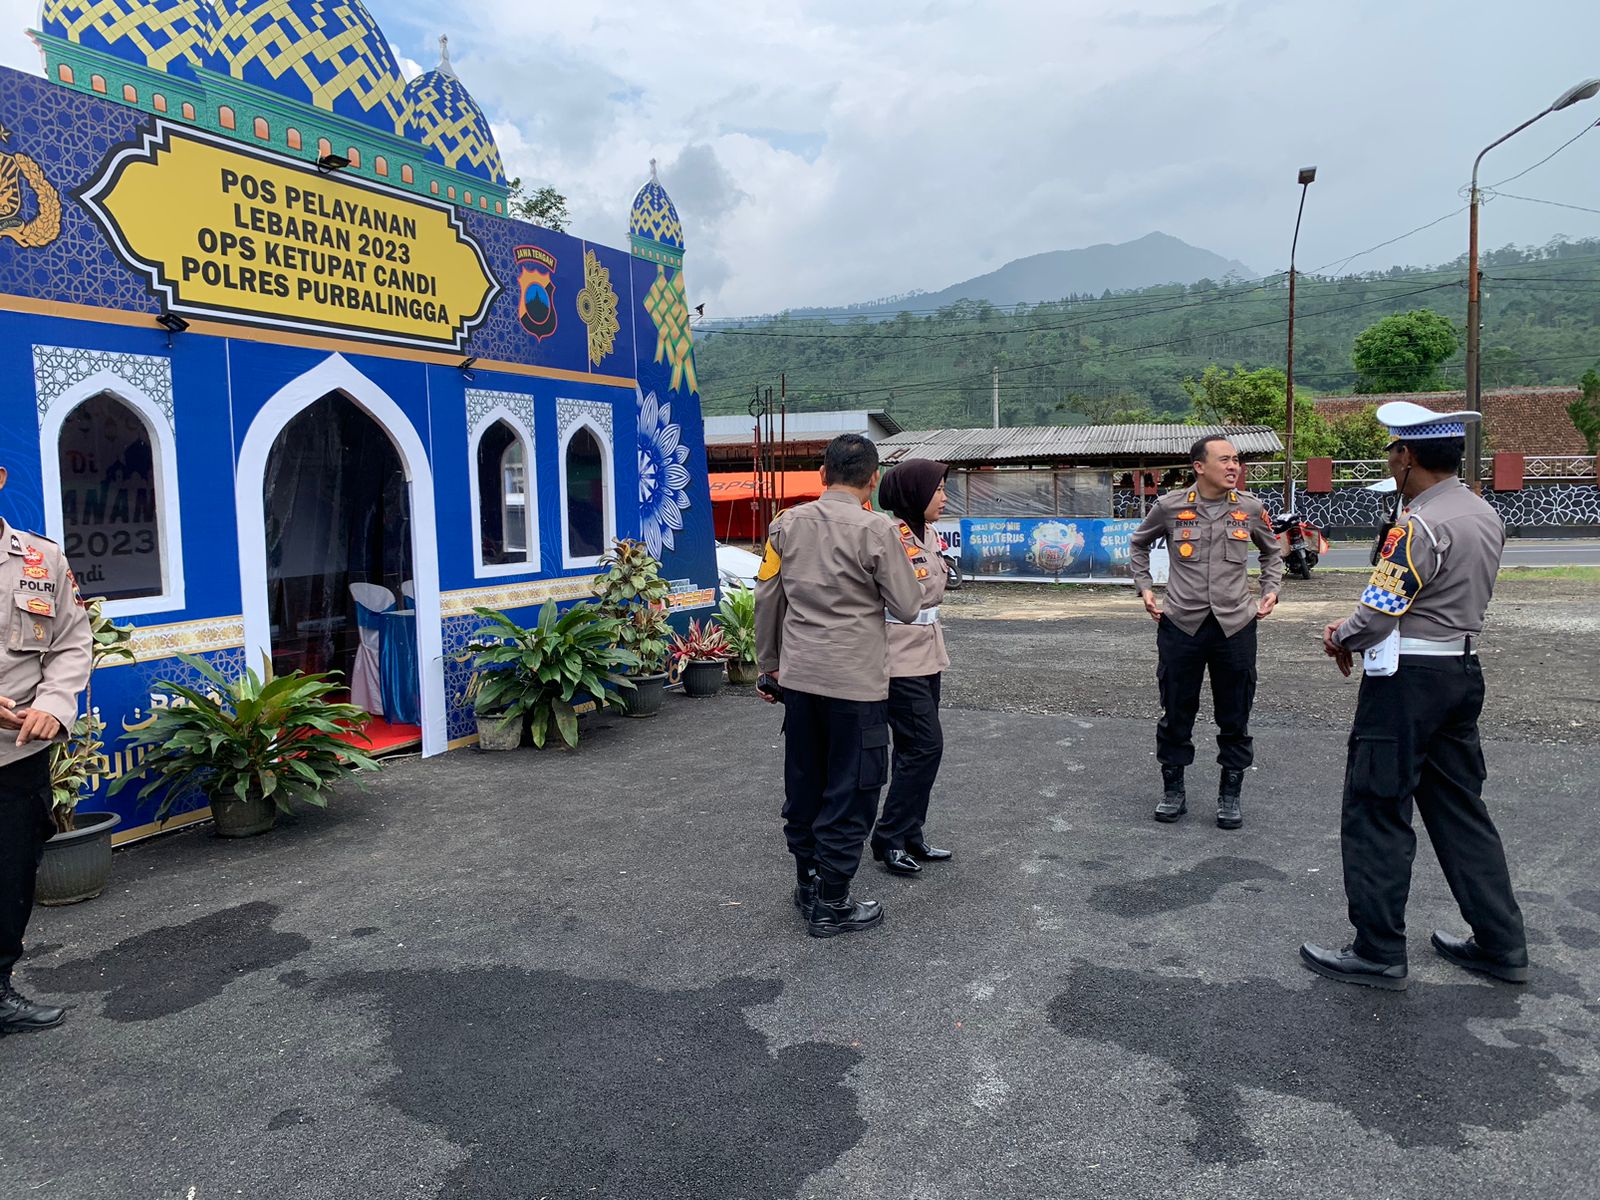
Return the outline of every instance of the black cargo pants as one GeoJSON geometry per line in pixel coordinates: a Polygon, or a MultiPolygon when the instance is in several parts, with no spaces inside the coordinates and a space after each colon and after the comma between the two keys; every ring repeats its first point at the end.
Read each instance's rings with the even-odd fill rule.
{"type": "Polygon", "coordinates": [[[1348,749],[1341,836],[1344,881],[1357,954],[1390,965],[1406,962],[1405,912],[1416,843],[1412,822],[1413,801],[1419,810],[1450,889],[1479,946],[1493,956],[1525,950],[1524,922],[1511,887],[1502,841],[1480,795],[1486,772],[1477,726],[1484,700],[1484,678],[1476,655],[1455,657],[1402,656],[1396,675],[1363,677],[1348,749]]]}
{"type": "Polygon", "coordinates": [[[8,980],[23,951],[23,937],[33,909],[36,876],[45,843],[55,830],[50,819],[49,750],[45,748],[0,767],[0,981],[8,980]]]}
{"type": "Polygon", "coordinates": [[[879,796],[888,774],[889,735],[886,701],[855,701],[826,697],[784,688],[785,779],[784,830],[789,849],[800,864],[813,863],[824,882],[847,883],[857,871],[864,843],[876,815],[879,796]]]}
{"type": "Polygon", "coordinates": [[[931,793],[942,759],[944,743],[939,714],[942,674],[891,678],[887,714],[893,736],[892,777],[871,842],[875,851],[904,850],[912,843],[921,842],[931,793]]]}
{"type": "Polygon", "coordinates": [[[1164,766],[1186,767],[1194,761],[1193,731],[1204,676],[1209,672],[1218,731],[1218,761],[1224,769],[1245,770],[1253,763],[1253,741],[1247,730],[1257,682],[1257,623],[1254,619],[1229,638],[1214,616],[1209,613],[1194,635],[1187,634],[1166,616],[1158,624],[1158,684],[1163,713],[1157,728],[1157,760],[1164,766]]]}

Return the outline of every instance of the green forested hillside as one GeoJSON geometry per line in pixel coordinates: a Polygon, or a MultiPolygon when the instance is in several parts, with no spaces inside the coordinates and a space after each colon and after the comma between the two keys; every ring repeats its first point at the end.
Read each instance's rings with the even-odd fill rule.
{"type": "MultiPolygon", "coordinates": [[[[697,365],[707,414],[745,411],[755,387],[777,389],[784,375],[791,410],[886,408],[907,428],[989,424],[992,366],[1001,368],[1001,420],[1008,425],[1183,417],[1190,407],[1182,382],[1212,364],[1281,368],[1285,357],[1287,277],[1277,276],[1255,283],[1172,285],[1007,310],[970,302],[875,322],[859,317],[845,324],[787,318],[730,328],[702,328],[697,337],[697,365]]],[[[1600,359],[1600,238],[1489,252],[1484,257],[1483,385],[1573,383],[1600,359]]],[[[1350,354],[1356,335],[1383,316],[1425,307],[1443,314],[1464,337],[1465,259],[1445,266],[1330,278],[1301,275],[1297,283],[1295,375],[1297,390],[1319,394],[1349,392],[1357,381],[1350,354]]],[[[1443,367],[1452,387],[1463,383],[1463,354],[1459,350],[1443,367]]]]}

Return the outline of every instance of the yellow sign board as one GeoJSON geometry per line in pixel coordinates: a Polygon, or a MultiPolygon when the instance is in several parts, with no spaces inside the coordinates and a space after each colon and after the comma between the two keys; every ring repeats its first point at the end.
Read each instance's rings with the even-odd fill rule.
{"type": "Polygon", "coordinates": [[[500,291],[480,248],[466,231],[456,208],[370,182],[320,173],[313,165],[269,152],[253,150],[205,132],[158,121],[140,142],[113,153],[97,179],[78,194],[124,260],[145,278],[170,312],[411,345],[460,349],[500,291]]]}

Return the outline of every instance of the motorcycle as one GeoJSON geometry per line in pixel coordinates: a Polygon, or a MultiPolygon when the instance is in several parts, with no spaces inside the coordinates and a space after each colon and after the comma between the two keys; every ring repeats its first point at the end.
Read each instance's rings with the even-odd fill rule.
{"type": "Polygon", "coordinates": [[[1293,577],[1308,581],[1321,555],[1327,552],[1329,544],[1319,528],[1309,521],[1301,521],[1292,510],[1279,513],[1272,523],[1272,528],[1284,551],[1285,573],[1293,577]]]}

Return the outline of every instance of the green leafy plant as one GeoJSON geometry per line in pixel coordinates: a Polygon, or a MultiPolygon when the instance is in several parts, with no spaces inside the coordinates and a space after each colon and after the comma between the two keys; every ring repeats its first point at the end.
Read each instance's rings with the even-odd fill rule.
{"type": "Polygon", "coordinates": [[[1600,453],[1600,374],[1591,368],[1583,376],[1581,382],[1582,396],[1568,405],[1567,412],[1575,427],[1584,439],[1590,454],[1600,453]]]}
{"type": "Polygon", "coordinates": [[[211,686],[206,692],[172,681],[159,681],[155,687],[176,697],[170,707],[157,709],[150,723],[124,737],[133,747],[150,751],[136,772],[116,781],[113,792],[136,778],[151,776],[138,794],[141,799],[162,788],[167,788],[156,815],[159,821],[181,800],[198,791],[211,799],[231,797],[243,801],[255,796],[272,800],[279,812],[288,813],[293,799],[326,808],[325,789],[355,772],[378,769],[379,763],[344,740],[350,729],[367,721],[367,714],[356,706],[327,699],[340,688],[335,673],[275,675],[265,655],[261,675],[250,669],[231,681],[202,659],[182,653],[177,657],[211,686]]]}
{"type": "Polygon", "coordinates": [[[634,654],[638,658],[637,675],[656,675],[666,670],[671,636],[666,599],[671,587],[660,575],[660,563],[649,552],[644,543],[633,539],[618,539],[599,564],[604,570],[594,578],[600,613],[617,622],[619,647],[634,654]]]}
{"type": "Polygon", "coordinates": [[[755,620],[755,591],[741,583],[735,587],[725,590],[719,608],[719,619],[731,652],[730,657],[739,661],[752,662],[756,661],[755,620]]]}
{"type": "Polygon", "coordinates": [[[553,602],[543,605],[535,625],[524,628],[496,609],[480,608],[474,610],[491,624],[478,632],[469,647],[476,657],[475,708],[479,713],[527,716],[534,745],[542,747],[554,731],[569,748],[578,745],[576,703],[588,696],[601,706],[621,707],[616,689],[635,686],[619,671],[639,666],[639,656],[619,645],[619,623],[589,603],[577,603],[561,613],[553,602]]]}
{"type": "Polygon", "coordinates": [[[729,643],[725,632],[715,619],[708,619],[703,627],[698,620],[691,619],[686,635],[673,634],[671,651],[675,666],[680,670],[687,663],[693,661],[720,661],[733,657],[733,648],[729,643]]]}
{"type": "Polygon", "coordinates": [[[86,601],[91,633],[91,676],[85,692],[85,712],[76,718],[66,740],[53,746],[50,751],[50,769],[52,800],[51,817],[58,833],[72,832],[76,827],[75,813],[78,803],[87,792],[104,759],[104,723],[95,712],[92,695],[93,670],[112,661],[134,662],[135,656],[130,645],[134,630],[132,625],[118,625],[103,614],[104,597],[86,601]]]}

